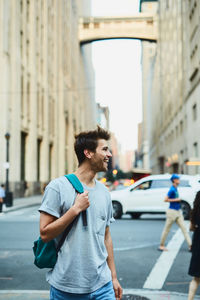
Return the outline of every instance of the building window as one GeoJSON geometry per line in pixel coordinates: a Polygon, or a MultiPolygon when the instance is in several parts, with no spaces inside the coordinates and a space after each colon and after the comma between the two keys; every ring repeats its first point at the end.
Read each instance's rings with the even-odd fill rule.
{"type": "Polygon", "coordinates": [[[29,21],[29,15],[30,17],[29,13],[30,7],[30,2],[31,1],[27,0],[27,4],[26,17],[27,24],[29,21]]]}
{"type": "Polygon", "coordinates": [[[195,103],[192,108],[193,120],[195,121],[197,118],[197,106],[195,103]]]}
{"type": "Polygon", "coordinates": [[[30,80],[28,77],[27,88],[27,96],[26,94],[27,100],[27,113],[28,121],[30,121],[30,81],[28,80],[30,80]]]}
{"type": "Polygon", "coordinates": [[[4,27],[3,34],[3,48],[6,53],[9,53],[10,45],[10,13],[11,11],[10,6],[10,2],[6,0],[4,0],[3,5],[3,29],[4,27]]]}
{"type": "Polygon", "coordinates": [[[27,38],[26,45],[26,58],[28,63],[29,61],[29,52],[30,48],[29,50],[30,43],[28,39],[27,38]]]}
{"type": "Polygon", "coordinates": [[[185,128],[187,128],[187,115],[185,115],[185,123],[184,121],[185,125],[185,128]]]}
{"type": "Polygon", "coordinates": [[[184,174],[184,150],[181,150],[180,153],[181,169],[180,172],[182,173],[180,174],[184,174]]]}
{"type": "Polygon", "coordinates": [[[24,116],[24,78],[22,73],[21,78],[21,116],[24,116]]]}
{"type": "Polygon", "coordinates": [[[193,144],[194,148],[194,157],[198,157],[198,143],[196,142],[193,144]]]}
{"type": "Polygon", "coordinates": [[[171,133],[171,141],[173,141],[174,137],[174,130],[172,130],[171,133]]]}
{"type": "Polygon", "coordinates": [[[183,121],[181,119],[180,124],[180,134],[184,133],[183,132],[183,121]]]}
{"type": "Polygon", "coordinates": [[[20,175],[21,181],[25,181],[25,173],[26,157],[26,142],[27,134],[23,132],[21,132],[21,162],[20,175]]]}
{"type": "Polygon", "coordinates": [[[49,169],[48,167],[49,171],[49,182],[51,180],[52,176],[52,163],[53,149],[53,145],[51,144],[49,144],[49,169]]]}
{"type": "Polygon", "coordinates": [[[42,141],[43,140],[39,139],[37,141],[37,180],[39,183],[40,179],[40,168],[41,154],[41,147],[42,141]]]}
{"type": "Polygon", "coordinates": [[[179,132],[178,128],[178,124],[176,127],[176,137],[178,137],[178,130],[179,132]]]}
{"type": "Polygon", "coordinates": [[[20,48],[21,60],[23,57],[23,32],[21,29],[20,34],[20,48]]]}
{"type": "MultiPolygon", "coordinates": [[[[193,145],[193,150],[194,148],[193,154],[194,152],[194,157],[198,159],[199,154],[198,151],[198,144],[196,141],[193,145]]],[[[196,175],[197,174],[199,169],[198,166],[196,166],[195,171],[196,175]]]]}

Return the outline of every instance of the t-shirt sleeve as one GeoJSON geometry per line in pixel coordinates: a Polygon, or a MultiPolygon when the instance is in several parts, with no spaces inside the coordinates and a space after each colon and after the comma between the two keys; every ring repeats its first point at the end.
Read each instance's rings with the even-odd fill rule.
{"type": "Polygon", "coordinates": [[[42,203],[39,209],[39,212],[45,212],[58,218],[61,216],[61,202],[60,195],[58,191],[51,187],[47,187],[45,190],[45,192],[43,198],[42,203]]]}
{"type": "Polygon", "coordinates": [[[168,192],[167,196],[171,199],[174,199],[176,196],[175,191],[172,189],[171,188],[168,192]]]}
{"type": "Polygon", "coordinates": [[[112,202],[109,194],[109,201],[108,210],[108,214],[106,226],[111,226],[109,225],[115,221],[115,220],[113,216],[113,213],[112,202]]]}

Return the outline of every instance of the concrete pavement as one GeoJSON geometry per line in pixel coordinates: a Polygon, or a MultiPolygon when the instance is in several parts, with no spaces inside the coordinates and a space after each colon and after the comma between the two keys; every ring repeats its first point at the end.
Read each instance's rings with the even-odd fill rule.
{"type": "Polygon", "coordinates": [[[7,213],[13,211],[28,207],[34,206],[37,205],[39,206],[41,203],[42,199],[42,195],[35,195],[33,196],[32,196],[20,198],[13,199],[13,206],[9,207],[6,207],[4,203],[3,206],[3,210],[2,208],[3,213],[7,213]]]}
{"type": "MultiPolygon", "coordinates": [[[[187,295],[185,294],[171,292],[165,291],[150,290],[142,289],[141,290],[135,289],[124,289],[124,295],[123,300],[127,299],[132,300],[146,299],[151,300],[162,300],[166,299],[171,300],[187,300],[187,295]]],[[[13,290],[0,290],[0,300],[44,300],[49,299],[49,291],[38,291],[30,290],[28,291],[24,290],[16,291],[18,290],[11,291],[13,290]]],[[[42,200],[42,195],[35,195],[37,196],[32,196],[24,198],[18,198],[13,200],[13,207],[7,207],[3,206],[3,215],[13,211],[37,205],[39,206],[42,200]]],[[[195,299],[200,299],[200,296],[196,296],[195,299]]]]}
{"type": "MultiPolygon", "coordinates": [[[[142,300],[146,299],[151,300],[187,300],[187,295],[185,294],[175,293],[171,292],[159,291],[143,290],[125,289],[124,292],[123,300],[142,300]]],[[[4,290],[6,291],[0,291],[0,300],[44,300],[49,299],[49,291],[33,291],[29,290],[29,291],[24,290],[14,291],[4,290]]],[[[195,300],[200,299],[200,297],[196,295],[195,300]]]]}

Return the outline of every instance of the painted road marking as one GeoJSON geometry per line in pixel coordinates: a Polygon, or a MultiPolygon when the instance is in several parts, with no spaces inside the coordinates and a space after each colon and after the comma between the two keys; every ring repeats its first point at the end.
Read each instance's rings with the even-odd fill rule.
{"type": "MultiPolygon", "coordinates": [[[[143,287],[145,289],[155,289],[159,290],[162,289],[163,285],[170,270],[177,255],[184,240],[184,237],[182,232],[181,229],[178,229],[168,244],[167,247],[169,251],[163,251],[146,280],[143,287]]],[[[187,228],[189,227],[189,223],[187,220],[186,224],[187,228]]]]}
{"type": "Polygon", "coordinates": [[[127,251],[131,250],[144,248],[154,246],[158,244],[156,243],[146,243],[142,244],[133,246],[125,247],[118,247],[114,248],[114,251],[127,251]]]}

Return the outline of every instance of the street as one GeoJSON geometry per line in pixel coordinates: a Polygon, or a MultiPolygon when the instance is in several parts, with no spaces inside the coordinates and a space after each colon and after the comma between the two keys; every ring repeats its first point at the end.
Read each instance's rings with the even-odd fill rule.
{"type": "MultiPolygon", "coordinates": [[[[165,219],[164,215],[144,215],[138,220],[133,220],[127,215],[120,220],[116,220],[111,226],[111,232],[113,240],[116,266],[119,280],[124,290],[132,290],[143,289],[147,284],[150,290],[153,289],[151,282],[156,282],[158,278],[163,281],[162,287],[157,289],[163,291],[169,291],[183,293],[187,294],[188,289],[188,285],[191,279],[187,274],[191,254],[189,253],[185,242],[180,242],[180,248],[170,264],[171,255],[173,251],[168,251],[164,264],[167,268],[167,276],[162,278],[162,272],[156,270],[156,277],[152,274],[153,278],[147,282],[147,279],[160,256],[164,254],[157,250],[160,237],[164,224],[165,219]]],[[[0,237],[1,241],[0,248],[0,290],[33,290],[33,294],[39,291],[47,291],[49,287],[45,280],[45,276],[46,270],[40,270],[35,267],[33,263],[32,245],[34,240],[39,236],[39,214],[37,211],[37,206],[33,207],[23,208],[19,210],[0,215],[0,224],[1,228],[0,237]]],[[[172,240],[178,229],[176,225],[174,225],[168,237],[168,241],[172,240]]],[[[48,299],[47,292],[45,298],[41,299],[48,299]]]]}

